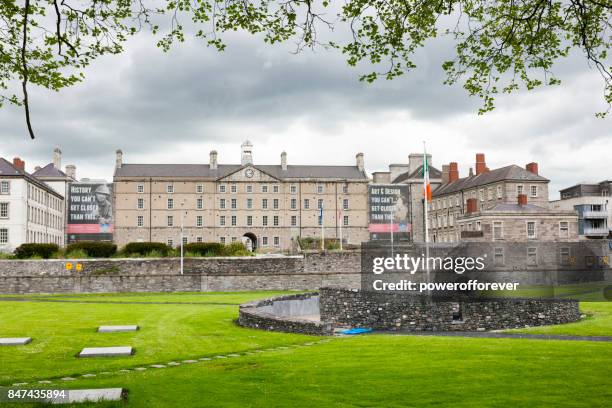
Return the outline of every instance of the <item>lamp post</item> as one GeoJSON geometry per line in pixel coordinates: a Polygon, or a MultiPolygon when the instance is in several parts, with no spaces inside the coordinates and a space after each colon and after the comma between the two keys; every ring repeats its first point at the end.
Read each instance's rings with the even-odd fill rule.
{"type": "Polygon", "coordinates": [[[180,241],[179,239],[180,245],[180,275],[183,275],[184,271],[184,247],[183,249],[184,243],[184,218],[185,212],[183,211],[184,203],[183,201],[181,204],[181,218],[180,237],[180,241]]]}

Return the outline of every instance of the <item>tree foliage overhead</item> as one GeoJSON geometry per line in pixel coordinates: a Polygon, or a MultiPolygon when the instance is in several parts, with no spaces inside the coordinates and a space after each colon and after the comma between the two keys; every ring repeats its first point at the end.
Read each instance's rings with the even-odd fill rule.
{"type": "Polygon", "coordinates": [[[493,110],[495,94],[512,92],[523,87],[530,90],[543,85],[556,85],[560,80],[551,72],[555,63],[575,49],[583,54],[587,63],[601,73],[604,98],[609,108],[612,101],[612,69],[610,60],[612,0],[346,0],[336,3],[331,0],[52,0],[0,0],[0,106],[7,102],[23,106],[30,135],[34,137],[29,114],[28,86],[33,85],[57,91],[83,80],[84,68],[101,55],[122,53],[125,41],[142,30],[149,30],[159,36],[158,46],[165,50],[191,35],[220,50],[224,50],[223,33],[240,30],[259,35],[268,43],[296,41],[298,52],[306,48],[321,46],[337,49],[345,55],[349,64],[361,70],[360,80],[371,82],[379,78],[393,79],[415,68],[414,53],[432,38],[443,35],[451,36],[457,45],[454,59],[442,62],[447,84],[462,83],[467,92],[483,99],[480,113],[493,110]],[[348,36],[339,35],[343,28],[348,36]]]}

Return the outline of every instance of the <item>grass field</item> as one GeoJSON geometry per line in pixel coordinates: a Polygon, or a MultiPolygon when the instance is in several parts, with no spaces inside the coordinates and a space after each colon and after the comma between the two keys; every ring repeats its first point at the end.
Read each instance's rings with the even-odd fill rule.
{"type": "MultiPolygon", "coordinates": [[[[0,302],[0,336],[31,336],[35,340],[27,346],[0,348],[0,385],[6,386],[18,382],[28,382],[27,387],[37,387],[37,380],[52,379],[52,384],[38,385],[39,388],[84,388],[123,387],[129,390],[128,407],[274,407],[457,406],[461,407],[484,406],[548,406],[587,407],[608,406],[612,396],[612,343],[595,342],[426,337],[374,335],[330,339],[322,344],[317,337],[267,332],[241,328],[235,325],[239,303],[276,294],[272,292],[219,294],[137,294],[54,296],[55,300],[66,299],[71,303],[25,302],[0,302]],[[135,356],[118,358],[78,359],[74,356],[85,346],[130,345],[136,348],[135,356]],[[219,355],[236,354],[240,356],[143,371],[118,372],[159,363],[219,355]],[[134,333],[97,334],[96,327],[103,324],[140,324],[141,330],[134,333]],[[184,304],[73,303],[82,302],[180,302],[184,304]],[[68,376],[75,377],[76,381],[65,382],[57,379],[68,376]],[[95,378],[82,378],[85,373],[97,374],[95,378]],[[254,350],[266,350],[256,354],[244,354],[254,350]]],[[[582,322],[560,326],[525,329],[530,332],[588,335],[612,335],[612,303],[595,302],[581,304],[581,309],[590,316],[582,322]]],[[[125,407],[123,402],[94,405],[125,407]]],[[[21,403],[12,406],[29,406],[21,403]]]]}

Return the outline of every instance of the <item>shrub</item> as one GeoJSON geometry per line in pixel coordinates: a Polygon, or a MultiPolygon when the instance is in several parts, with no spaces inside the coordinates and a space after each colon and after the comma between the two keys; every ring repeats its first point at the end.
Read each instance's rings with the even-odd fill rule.
{"type": "Polygon", "coordinates": [[[122,253],[127,256],[136,255],[146,256],[147,255],[154,251],[156,251],[163,257],[167,256],[171,249],[168,245],[158,242],[130,242],[123,248],[122,253]]]}
{"type": "Polygon", "coordinates": [[[21,259],[30,259],[34,258],[41,259],[48,259],[55,253],[59,251],[59,246],[55,244],[31,243],[26,243],[28,244],[23,244],[16,248],[14,253],[16,258],[21,259]]]}
{"type": "Polygon", "coordinates": [[[84,259],[88,258],[88,254],[82,249],[74,249],[70,251],[67,250],[67,253],[65,257],[67,259],[84,259]]]}
{"type": "Polygon", "coordinates": [[[242,242],[233,242],[228,245],[225,246],[224,251],[224,255],[229,256],[242,256],[246,254],[250,254],[250,253],[242,242]]]}
{"type": "Polygon", "coordinates": [[[87,257],[102,258],[107,258],[111,257],[117,253],[117,246],[110,242],[83,241],[71,244],[66,247],[66,253],[70,253],[76,251],[81,251],[85,253],[87,257]]]}
{"type": "Polygon", "coordinates": [[[185,253],[190,253],[196,256],[203,256],[201,257],[210,256],[220,256],[224,255],[225,251],[225,247],[223,244],[215,242],[203,242],[199,243],[191,243],[185,244],[184,249],[185,253]]]}

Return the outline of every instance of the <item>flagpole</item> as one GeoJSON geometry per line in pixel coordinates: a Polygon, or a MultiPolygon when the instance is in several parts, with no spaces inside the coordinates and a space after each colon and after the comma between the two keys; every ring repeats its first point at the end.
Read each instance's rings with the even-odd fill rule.
{"type": "Polygon", "coordinates": [[[424,151],[423,183],[424,189],[424,203],[425,225],[425,257],[427,282],[429,285],[430,279],[429,260],[429,235],[428,228],[429,230],[428,209],[428,193],[429,171],[429,165],[427,159],[427,157],[425,141],[423,141],[424,151]]]}
{"type": "Polygon", "coordinates": [[[324,224],[323,211],[323,207],[322,205],[320,209],[321,227],[321,251],[324,252],[324,224]]]}

